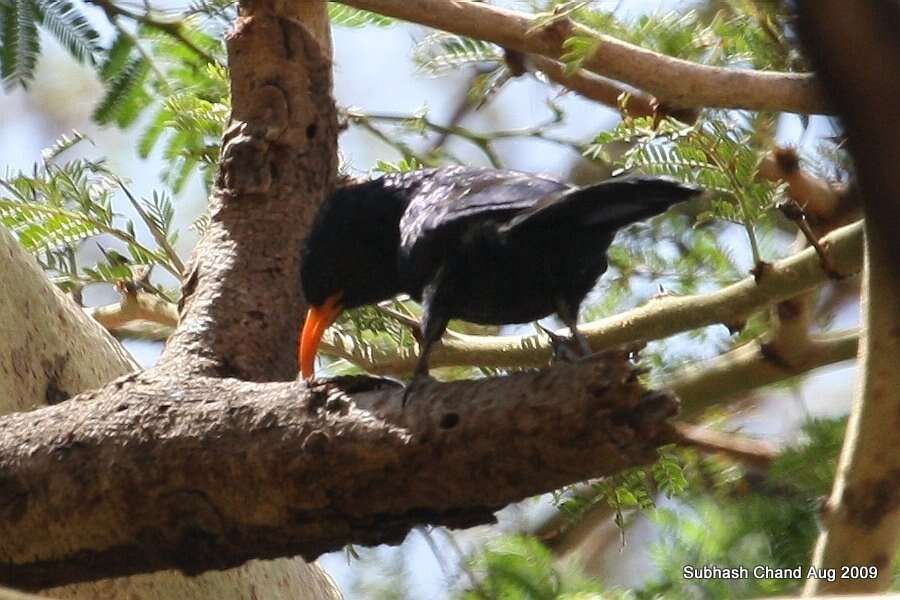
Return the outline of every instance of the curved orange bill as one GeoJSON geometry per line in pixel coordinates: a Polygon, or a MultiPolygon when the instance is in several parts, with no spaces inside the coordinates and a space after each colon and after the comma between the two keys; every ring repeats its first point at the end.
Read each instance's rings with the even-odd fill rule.
{"type": "Polygon", "coordinates": [[[336,294],[326,300],[323,305],[310,307],[300,336],[298,362],[303,378],[308,379],[312,377],[314,373],[315,357],[323,335],[325,331],[337,318],[343,309],[339,302],[340,294],[336,294]]]}

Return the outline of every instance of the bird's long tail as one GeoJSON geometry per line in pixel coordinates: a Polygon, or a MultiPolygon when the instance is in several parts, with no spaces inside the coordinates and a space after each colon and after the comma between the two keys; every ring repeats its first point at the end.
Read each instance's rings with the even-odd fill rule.
{"type": "Polygon", "coordinates": [[[665,212],[670,206],[696,197],[704,192],[701,188],[679,182],[671,178],[661,177],[629,176],[607,180],[601,183],[567,192],[560,196],[541,203],[510,221],[504,228],[510,232],[523,232],[537,228],[553,227],[568,223],[576,223],[580,226],[597,227],[614,230],[665,212]]]}

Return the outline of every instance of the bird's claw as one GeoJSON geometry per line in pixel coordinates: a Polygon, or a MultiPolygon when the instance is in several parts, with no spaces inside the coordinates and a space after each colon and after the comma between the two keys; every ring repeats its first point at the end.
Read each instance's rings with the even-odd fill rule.
{"type": "Polygon", "coordinates": [[[552,350],[552,362],[577,362],[583,359],[591,356],[593,352],[584,336],[579,332],[571,337],[566,337],[559,335],[537,323],[534,324],[537,328],[549,337],[552,350]]]}

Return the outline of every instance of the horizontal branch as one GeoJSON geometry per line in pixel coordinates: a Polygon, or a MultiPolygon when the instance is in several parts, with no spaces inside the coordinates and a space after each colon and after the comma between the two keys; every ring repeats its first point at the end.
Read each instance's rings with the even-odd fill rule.
{"type": "Polygon", "coordinates": [[[154,295],[143,292],[125,293],[119,303],[96,307],[86,308],[86,312],[101,324],[106,329],[112,331],[120,329],[137,321],[146,321],[173,328],[178,322],[178,311],[176,306],[154,295]]]}
{"type": "Polygon", "coordinates": [[[329,382],[257,383],[199,377],[186,379],[151,370],[121,378],[102,389],[56,406],[0,418],[0,538],[6,541],[0,560],[0,583],[27,589],[175,567],[191,573],[234,566],[250,559],[294,555],[310,559],[350,543],[373,544],[400,542],[412,526],[428,523],[461,527],[493,521],[493,512],[511,502],[656,459],[656,448],[676,437],[666,420],[678,410],[672,396],[644,390],[622,351],[577,364],[559,364],[545,370],[483,380],[424,384],[411,405],[401,409],[402,390],[393,381],[369,378],[343,378],[329,382]]]}
{"type": "Polygon", "coordinates": [[[768,468],[779,454],[773,445],[768,442],[736,434],[721,431],[680,421],[675,423],[676,430],[683,439],[678,442],[708,453],[721,454],[732,460],[753,468],[762,469],[768,468]]]}
{"type": "Polygon", "coordinates": [[[492,6],[485,3],[439,0],[339,0],[344,4],[461,35],[492,42],[523,53],[540,55],[557,60],[565,53],[564,42],[572,36],[587,38],[594,42],[596,49],[581,66],[602,76],[628,84],[657,97],[663,105],[672,108],[712,107],[804,113],[825,113],[830,112],[819,93],[817,82],[812,75],[707,66],[657,53],[596,32],[562,17],[541,25],[536,16],[492,6]]]}
{"type": "MultiPolygon", "coordinates": [[[[750,277],[709,294],[685,296],[667,296],[654,299],[642,306],[604,319],[581,325],[580,329],[595,351],[632,342],[660,339],[685,331],[716,324],[736,324],[772,304],[789,299],[828,280],[830,275],[823,271],[815,249],[809,248],[790,257],[771,264],[759,278],[750,277]]],[[[448,332],[432,351],[430,361],[432,367],[475,365],[494,368],[541,367],[550,361],[552,350],[549,340],[544,335],[512,336],[479,336],[448,332]]],[[[326,336],[323,348],[328,353],[348,360],[373,373],[388,374],[406,374],[412,371],[416,362],[416,349],[385,349],[360,344],[349,337],[331,330],[326,336]]],[[[858,222],[836,230],[822,239],[834,266],[839,272],[848,275],[858,273],[862,260],[862,224],[858,222]]],[[[569,335],[561,330],[559,335],[569,335]]]]}
{"type": "Polygon", "coordinates": [[[52,600],[48,597],[43,595],[39,596],[24,593],[14,590],[2,587],[0,587],[0,600],[52,600]]]}
{"type": "Polygon", "coordinates": [[[828,365],[855,359],[859,341],[859,333],[855,331],[824,334],[812,338],[804,345],[802,361],[790,364],[786,364],[767,354],[756,340],[707,361],[690,365],[674,373],[664,382],[663,387],[670,389],[682,400],[683,417],[689,419],[726,398],[751,391],[828,365]]]}
{"type": "Polygon", "coordinates": [[[583,69],[579,69],[573,73],[567,73],[563,63],[539,55],[530,55],[524,63],[541,72],[550,80],[585,97],[615,109],[620,109],[632,117],[651,116],[659,114],[668,114],[686,123],[694,123],[698,115],[697,111],[690,109],[670,110],[658,103],[657,99],[639,90],[628,88],[617,82],[596,75],[583,69]]]}

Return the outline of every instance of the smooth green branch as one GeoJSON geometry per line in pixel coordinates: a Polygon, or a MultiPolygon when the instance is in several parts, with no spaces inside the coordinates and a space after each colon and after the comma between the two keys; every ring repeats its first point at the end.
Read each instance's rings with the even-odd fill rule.
{"type": "Polygon", "coordinates": [[[682,402],[682,417],[688,419],[695,417],[705,409],[719,403],[725,398],[748,392],[824,366],[855,359],[859,341],[859,332],[854,330],[826,334],[814,337],[804,344],[802,360],[792,364],[784,364],[766,354],[759,342],[755,340],[707,361],[687,365],[660,382],[660,387],[673,390],[682,402]]]}
{"type": "MultiPolygon", "coordinates": [[[[739,325],[755,312],[814,288],[828,280],[830,275],[824,271],[815,249],[809,248],[792,256],[769,265],[758,278],[749,277],[709,294],[684,296],[669,296],[654,299],[642,306],[607,318],[581,325],[580,329],[595,351],[639,340],[646,341],[664,338],[681,332],[717,324],[739,325]]],[[[549,340],[543,335],[511,336],[477,336],[447,332],[440,343],[433,348],[430,363],[432,367],[463,366],[475,365],[494,368],[541,367],[549,362],[552,350],[549,340]]],[[[326,334],[322,347],[326,353],[348,360],[373,373],[392,374],[409,374],[415,366],[417,353],[414,348],[382,348],[360,343],[348,336],[332,330],[326,334]]],[[[857,222],[836,230],[821,239],[839,273],[849,275],[859,272],[862,261],[862,222],[857,222]]],[[[569,335],[561,330],[560,335],[569,335]]]]}

